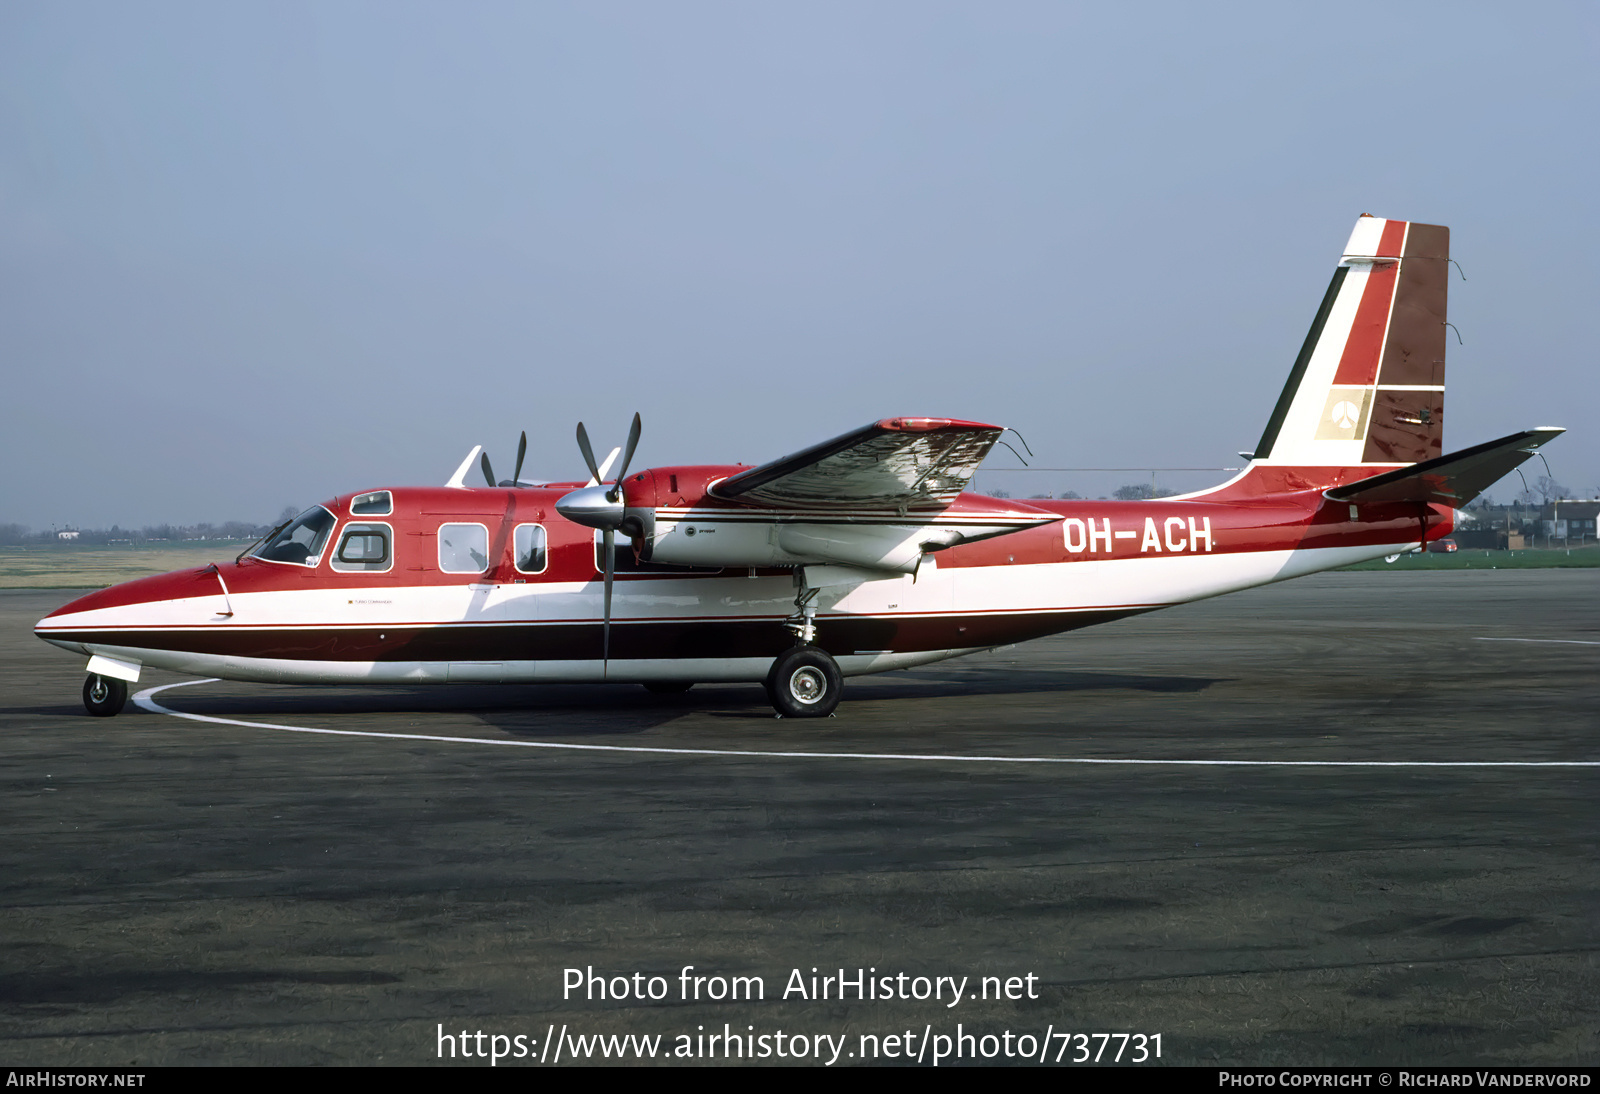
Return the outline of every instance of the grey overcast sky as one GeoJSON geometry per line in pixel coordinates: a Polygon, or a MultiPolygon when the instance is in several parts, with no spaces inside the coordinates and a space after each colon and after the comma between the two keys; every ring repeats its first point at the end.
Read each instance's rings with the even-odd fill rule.
{"type": "Polygon", "coordinates": [[[1573,430],[1546,450],[1557,479],[1586,494],[1600,488],[1594,369],[1600,8],[1592,4],[642,3],[6,2],[0,11],[0,519],[34,526],[260,519],[355,488],[443,481],[474,442],[508,475],[519,429],[530,432],[527,476],[581,477],[572,428],[581,417],[602,444],[619,443],[634,409],[645,416],[639,464],[763,461],[881,416],[963,416],[1018,427],[1047,466],[1226,466],[1257,440],[1357,214],[1448,224],[1467,280],[1452,282],[1447,449],[1546,423],[1573,430]]]}

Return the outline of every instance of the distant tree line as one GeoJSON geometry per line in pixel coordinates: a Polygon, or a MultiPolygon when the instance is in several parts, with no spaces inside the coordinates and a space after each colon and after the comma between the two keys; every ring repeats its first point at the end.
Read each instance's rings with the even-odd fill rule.
{"type": "Polygon", "coordinates": [[[114,525],[108,529],[57,528],[42,530],[34,530],[18,523],[0,523],[0,546],[19,547],[51,545],[63,543],[61,532],[76,532],[70,539],[73,544],[103,546],[203,540],[250,540],[265,534],[273,525],[234,521],[220,524],[203,523],[190,525],[159,524],[127,529],[114,525]]]}
{"type": "Polygon", "coordinates": [[[1571,492],[1565,486],[1547,475],[1535,478],[1532,484],[1517,494],[1516,501],[1523,505],[1543,505],[1562,498],[1571,497],[1571,492]]]}

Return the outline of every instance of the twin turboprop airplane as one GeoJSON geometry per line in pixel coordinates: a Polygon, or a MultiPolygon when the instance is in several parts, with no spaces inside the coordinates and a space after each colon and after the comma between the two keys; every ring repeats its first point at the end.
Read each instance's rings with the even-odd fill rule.
{"type": "Polygon", "coordinates": [[[906,668],[1409,550],[1450,533],[1453,513],[1563,430],[1546,426],[1442,455],[1448,229],[1362,216],[1354,230],[1264,434],[1239,476],[1208,491],[1145,501],[1009,501],[964,492],[1002,428],[947,418],[887,418],[762,466],[667,466],[629,473],[641,426],[636,416],[615,478],[596,463],[582,424],[577,433],[590,484],[523,484],[520,451],[513,479],[497,482],[484,457],[485,488],[465,486],[477,449],[444,487],[362,490],[311,508],[231,563],[156,576],[97,591],[68,604],[36,624],[40,639],[90,657],[83,699],[91,715],[116,715],[144,666],[236,680],[326,684],[453,682],[636,682],[663,693],[710,681],[761,682],[782,716],[826,716],[838,705],[844,677],[906,668]]]}

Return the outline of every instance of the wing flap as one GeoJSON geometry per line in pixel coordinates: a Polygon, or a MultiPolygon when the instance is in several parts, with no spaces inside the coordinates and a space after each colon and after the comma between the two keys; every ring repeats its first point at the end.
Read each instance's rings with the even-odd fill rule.
{"type": "Polygon", "coordinates": [[[1555,427],[1540,427],[1328,490],[1324,494],[1331,500],[1356,504],[1405,501],[1439,504],[1455,508],[1462,508],[1533,455],[1537,449],[1566,430],[1555,427]]]}
{"type": "Polygon", "coordinates": [[[902,510],[941,510],[949,506],[967,486],[978,467],[1003,432],[1003,427],[951,419],[895,418],[878,421],[717,483],[710,493],[725,500],[762,507],[843,510],[890,507],[902,510]]]}

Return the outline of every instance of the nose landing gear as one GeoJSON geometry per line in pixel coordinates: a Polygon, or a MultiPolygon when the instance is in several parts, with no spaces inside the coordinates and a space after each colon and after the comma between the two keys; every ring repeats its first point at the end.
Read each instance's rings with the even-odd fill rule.
{"type": "Polygon", "coordinates": [[[110,717],[119,713],[125,705],[128,695],[128,687],[126,681],[96,674],[89,674],[85,681],[82,694],[84,706],[89,714],[98,717],[110,717]]]}

